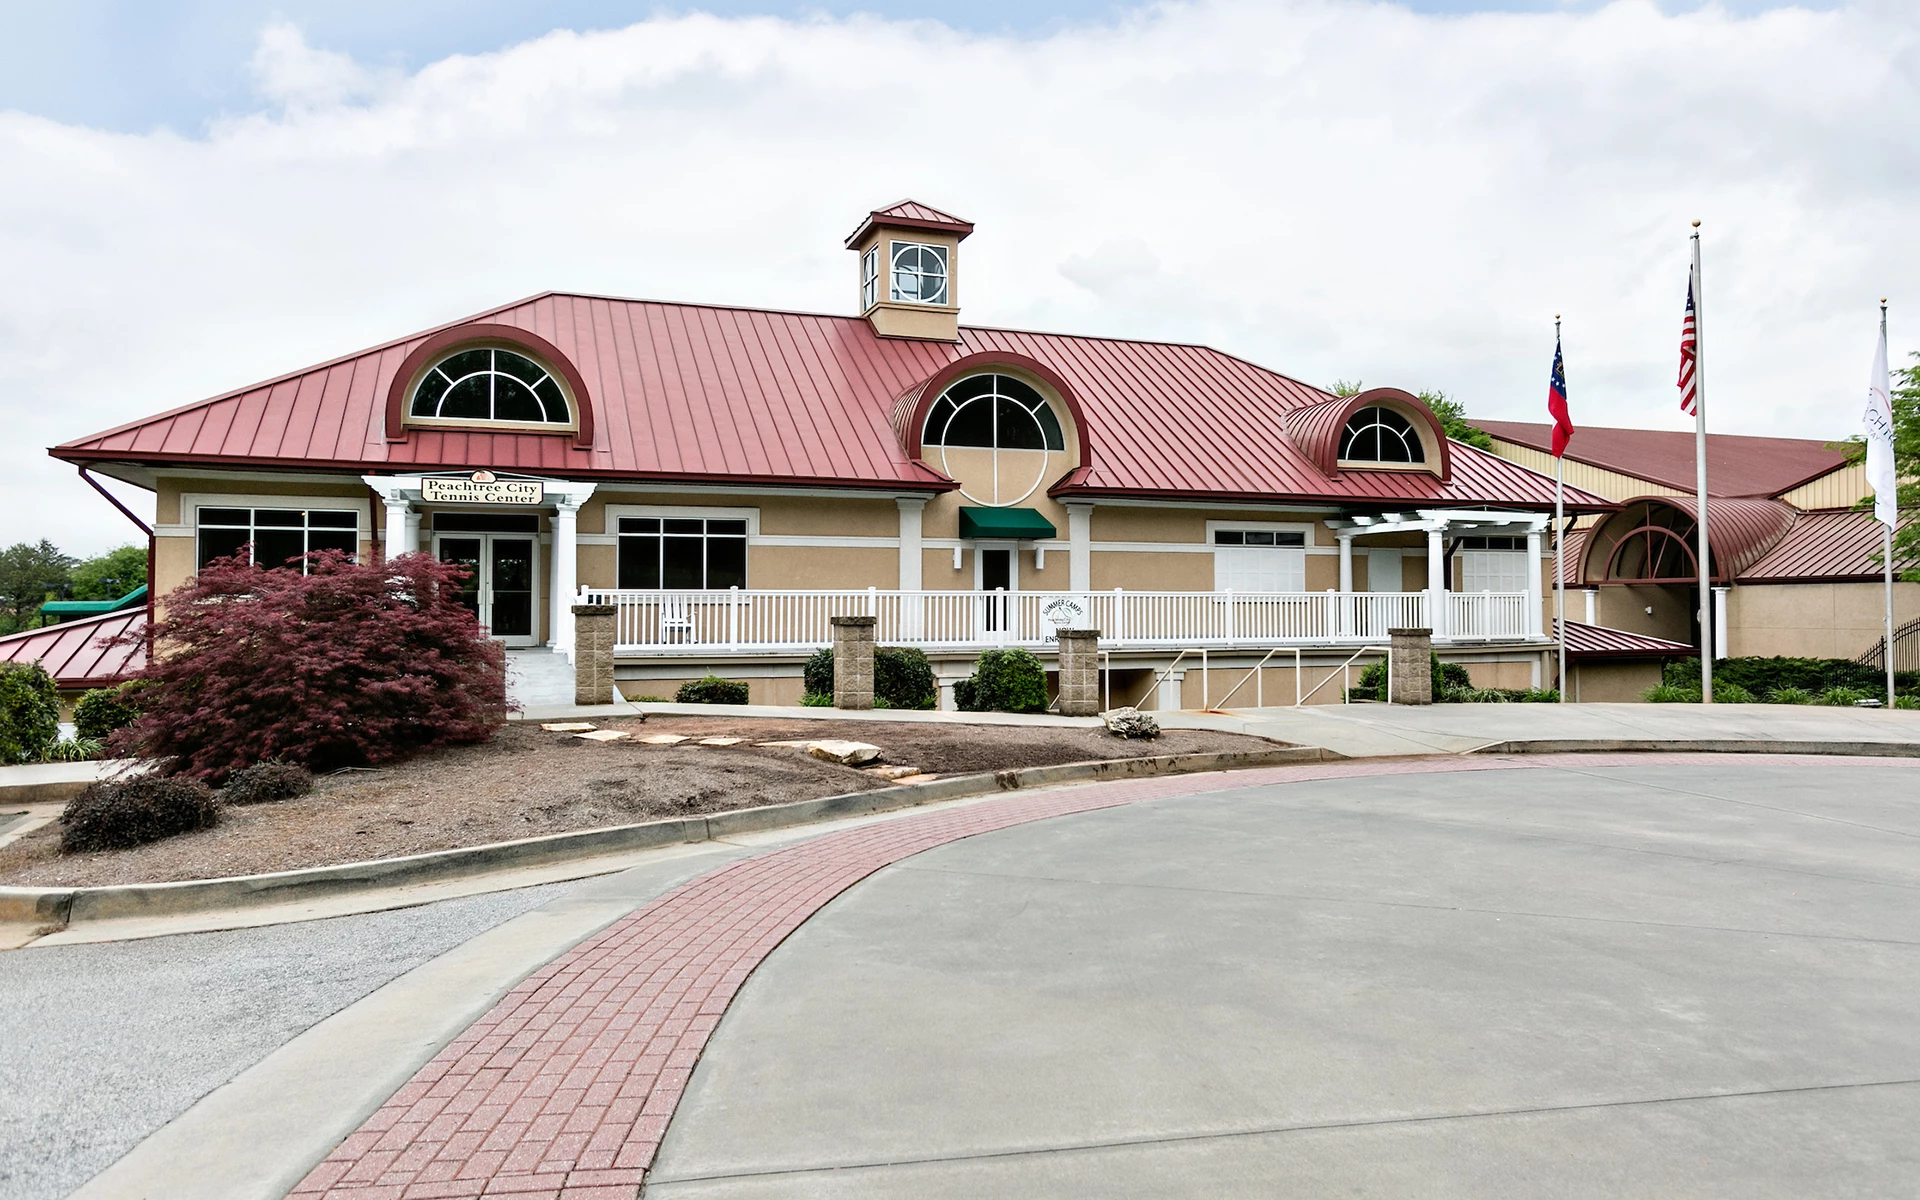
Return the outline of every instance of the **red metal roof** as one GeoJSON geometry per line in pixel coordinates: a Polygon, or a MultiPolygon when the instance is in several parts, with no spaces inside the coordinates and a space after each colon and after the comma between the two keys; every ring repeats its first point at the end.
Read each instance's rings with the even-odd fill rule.
{"type": "Polygon", "coordinates": [[[143,607],[0,637],[0,662],[30,664],[38,661],[64,690],[105,686],[131,678],[143,669],[146,661],[144,638],[128,644],[114,644],[123,634],[145,632],[148,611],[143,607]]]}
{"type": "Polygon", "coordinates": [[[849,247],[862,240],[874,226],[934,230],[956,234],[959,240],[964,240],[975,228],[973,223],[910,199],[906,199],[872,211],[845,241],[849,247]]]}
{"type": "MultiPolygon", "coordinates": [[[[1285,433],[1283,413],[1328,401],[1330,394],[1208,347],[970,327],[953,343],[879,337],[862,318],[546,293],[445,327],[509,324],[546,338],[577,367],[594,411],[592,446],[576,448],[570,435],[411,428],[403,440],[387,440],[383,405],[393,378],[410,352],[438,328],[66,444],[51,453],[70,462],[174,463],[377,472],[484,468],[569,477],[943,491],[953,482],[910,456],[893,426],[897,402],[956,360],[974,355],[1018,355],[1042,364],[1062,381],[1082,417],[1083,466],[1054,493],[1546,508],[1552,504],[1552,480],[1493,455],[1454,444],[1450,480],[1408,470],[1321,472],[1285,433]]],[[[1567,488],[1570,511],[1611,510],[1603,498],[1567,488]]]]}
{"type": "MultiPolygon", "coordinates": [[[[1877,559],[1883,545],[1882,525],[1869,513],[1849,510],[1826,510],[1799,514],[1790,530],[1739,576],[1741,582],[1799,582],[1882,578],[1882,567],[1877,559]]],[[[1895,573],[1920,567],[1920,561],[1895,555],[1895,573]]]]}
{"type": "Polygon", "coordinates": [[[1676,657],[1693,655],[1698,651],[1689,645],[1647,635],[1569,620],[1565,624],[1568,659],[1599,657],[1676,657]]]}
{"type": "MultiPolygon", "coordinates": [[[[1739,497],[1774,497],[1846,465],[1846,457],[1818,440],[1709,434],[1707,452],[1710,496],[1739,497]]],[[[1692,490],[1696,484],[1695,435],[1691,432],[1662,431],[1581,426],[1573,437],[1565,457],[1669,487],[1692,490]]],[[[1550,454],[1552,424],[1474,419],[1473,423],[1494,437],[1550,454]]]]}
{"type": "MultiPolygon", "coordinates": [[[[1707,505],[1709,546],[1714,580],[1738,579],[1793,527],[1798,509],[1777,500],[1710,498],[1707,505]]],[[[1671,508],[1697,520],[1697,499],[1690,496],[1648,496],[1623,501],[1620,512],[1588,530],[1580,555],[1582,581],[1604,581],[1607,563],[1585,561],[1603,533],[1624,534],[1644,524],[1648,508],[1671,508]]],[[[1691,551],[1694,536],[1689,534],[1686,543],[1691,551]]],[[[1617,539],[1606,546],[1610,555],[1617,539]]]]}

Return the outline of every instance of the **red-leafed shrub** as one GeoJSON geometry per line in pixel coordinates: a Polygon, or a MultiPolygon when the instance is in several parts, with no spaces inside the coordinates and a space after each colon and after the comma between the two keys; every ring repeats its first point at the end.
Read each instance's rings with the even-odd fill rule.
{"type": "Polygon", "coordinates": [[[358,565],[336,550],[310,555],[308,575],[293,569],[261,569],[237,557],[215,561],[165,599],[165,619],[153,628],[157,652],[144,674],[141,717],[112,737],[111,753],[149,758],[160,770],[218,783],[234,772],[269,758],[319,771],[396,760],[426,746],[485,740],[505,717],[505,659],[501,647],[482,637],[475,618],[457,599],[467,569],[413,553],[382,564],[358,565]]]}

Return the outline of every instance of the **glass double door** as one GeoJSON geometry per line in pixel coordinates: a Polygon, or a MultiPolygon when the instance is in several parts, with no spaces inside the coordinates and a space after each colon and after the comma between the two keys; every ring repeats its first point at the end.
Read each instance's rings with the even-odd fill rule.
{"type": "Polygon", "coordinates": [[[434,541],[436,557],[445,562],[457,562],[470,569],[460,598],[492,637],[513,648],[536,645],[538,604],[536,538],[522,534],[436,534],[434,541]]]}

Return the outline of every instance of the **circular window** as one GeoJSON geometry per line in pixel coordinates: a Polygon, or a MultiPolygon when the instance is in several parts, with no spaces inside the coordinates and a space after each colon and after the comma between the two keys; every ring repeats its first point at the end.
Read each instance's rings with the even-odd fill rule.
{"type": "Polygon", "coordinates": [[[1349,421],[1343,433],[1338,457],[1340,461],[1403,464],[1425,463],[1424,447],[1412,423],[1397,411],[1382,406],[1370,406],[1359,409],[1349,421]]]}
{"type": "Polygon", "coordinates": [[[923,452],[961,486],[962,495],[978,504],[1004,507],[1022,502],[1044,481],[1048,451],[1064,451],[1063,429],[1051,406],[1035,388],[1012,376],[988,374],[965,378],[948,387],[930,407],[922,438],[923,452]]]}
{"type": "Polygon", "coordinates": [[[492,348],[478,348],[459,351],[431,367],[416,385],[409,411],[413,418],[564,425],[571,424],[571,412],[565,395],[553,375],[533,360],[514,351],[492,348]]]}

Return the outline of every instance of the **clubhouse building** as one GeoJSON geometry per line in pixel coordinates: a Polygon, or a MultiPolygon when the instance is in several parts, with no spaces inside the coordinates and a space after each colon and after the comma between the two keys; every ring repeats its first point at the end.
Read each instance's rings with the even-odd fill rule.
{"type": "MultiPolygon", "coordinates": [[[[1402,626],[1430,627],[1441,656],[1465,663],[1481,686],[1538,686],[1551,678],[1547,547],[1554,483],[1529,466],[1452,441],[1417,397],[1391,387],[1341,397],[1208,347],[961,325],[961,250],[972,224],[911,200],[868,213],[849,238],[859,315],[826,315],[547,293],[53,448],[54,457],[156,493],[152,595],[163,598],[207,561],[242,549],[271,567],[329,547],[368,557],[423,552],[472,566],[467,598],[483,625],[522,659],[570,655],[575,603],[617,606],[616,679],[624,695],[670,697],[679,682],[712,672],[749,681],[755,703],[797,703],[804,657],[828,642],[831,615],[874,614],[881,643],[923,647],[945,685],[967,675],[982,648],[1023,645],[1048,660],[1059,628],[1099,628],[1110,702],[1170,707],[1234,704],[1338,701],[1342,665],[1402,626]]],[[[1584,487],[1567,488],[1568,512],[1606,517],[1620,506],[1584,487]]]]}

